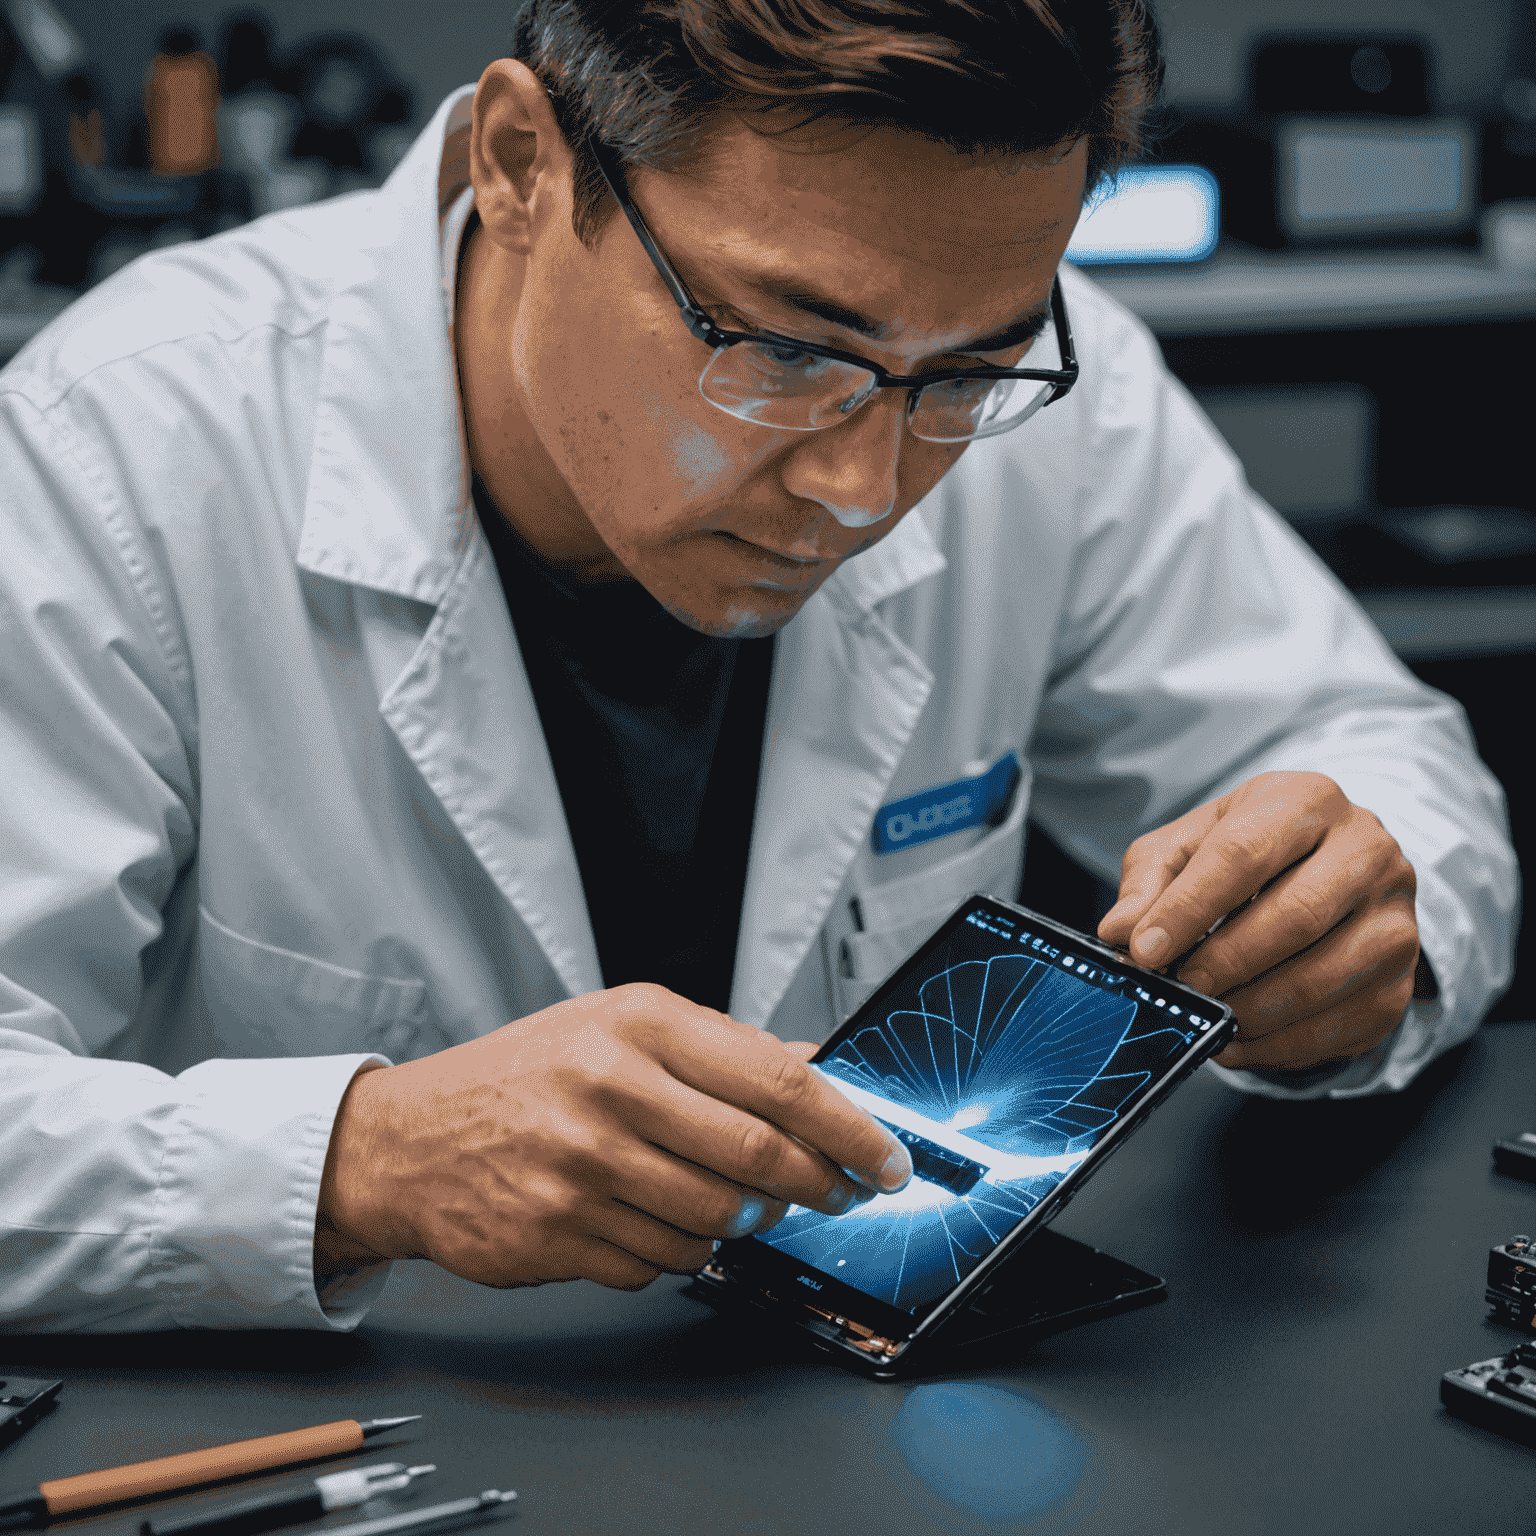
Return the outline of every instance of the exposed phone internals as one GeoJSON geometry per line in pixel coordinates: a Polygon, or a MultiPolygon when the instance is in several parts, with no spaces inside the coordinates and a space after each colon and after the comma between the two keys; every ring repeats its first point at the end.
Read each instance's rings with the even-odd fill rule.
{"type": "Polygon", "coordinates": [[[896,1133],[912,1153],[915,1174],[906,1189],[832,1218],[797,1206],[768,1234],[725,1243],[701,1273],[706,1299],[745,1299],[807,1330],[842,1359],[878,1376],[895,1376],[921,1347],[969,1331],[953,1325],[992,1284],[1002,1263],[1062,1209],[1089,1176],[1168,1092],[1231,1038],[1234,1027],[1227,1007],[1131,963],[1100,942],[993,897],[970,897],[812,1058],[829,1082],[896,1133]]]}
{"type": "Polygon", "coordinates": [[[1506,1354],[1443,1373],[1440,1389],[1441,1402],[1452,1414],[1479,1425],[1536,1447],[1536,1341],[1526,1341],[1506,1354]]]}
{"type": "Polygon", "coordinates": [[[1490,1249],[1487,1271],[1485,1295],[1491,1318],[1528,1333],[1536,1333],[1536,1246],[1528,1235],[1521,1234],[1490,1249]]]}
{"type": "MultiPolygon", "coordinates": [[[[920,1352],[916,1366],[910,1353],[902,1357],[901,1371],[963,1369],[1001,1358],[1052,1334],[1159,1302],[1168,1296],[1163,1279],[1046,1227],[1033,1234],[1023,1260],[1002,1264],[945,1326],[942,1336],[920,1352]]],[[[755,1323],[769,1322],[771,1296],[737,1284],[722,1284],[701,1273],[684,1293],[755,1323]]],[[[807,1325],[805,1343],[828,1353],[837,1331],[834,1318],[807,1325]]]]}

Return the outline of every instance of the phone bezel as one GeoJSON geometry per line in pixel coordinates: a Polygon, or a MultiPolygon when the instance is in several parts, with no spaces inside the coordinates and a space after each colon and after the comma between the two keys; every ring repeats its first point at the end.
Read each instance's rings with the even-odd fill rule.
{"type": "Polygon", "coordinates": [[[1212,1019],[1211,1027],[1191,1041],[1149,1088],[1134,1109],[1111,1125],[1077,1168],[1065,1176],[972,1270],[919,1317],[849,1285],[753,1237],[724,1242],[704,1273],[739,1284],[756,1301],[858,1356],[866,1368],[882,1366],[892,1370],[911,1346],[931,1337],[947,1319],[955,1315],[1025,1241],[1048,1224],[1174,1087],[1225,1045],[1236,1031],[1230,1007],[1156,972],[1136,965],[1122,952],[1032,910],[980,892],[966,897],[913,954],[893,969],[871,995],[820,1048],[811,1061],[821,1062],[868,1019],[980,903],[1027,924],[1031,931],[1058,940],[1177,1001],[1195,1003],[1197,1012],[1212,1019]],[[856,1338],[869,1333],[896,1343],[895,1353],[872,1359],[856,1338]],[[778,1290],[801,1282],[803,1277],[814,1277],[812,1294],[780,1296],[778,1290]]]}

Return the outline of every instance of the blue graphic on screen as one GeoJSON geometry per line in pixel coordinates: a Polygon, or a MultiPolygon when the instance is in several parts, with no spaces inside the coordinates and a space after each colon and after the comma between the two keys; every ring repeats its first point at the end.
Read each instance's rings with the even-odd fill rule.
{"type": "Polygon", "coordinates": [[[995,926],[1000,919],[973,913],[935,950],[919,979],[887,998],[878,1016],[853,1032],[819,1067],[838,1089],[895,1132],[913,1154],[914,1176],[906,1189],[832,1218],[796,1205],[772,1232],[758,1239],[859,1290],[905,1310],[916,1311],[946,1293],[1087,1156],[1098,1138],[1206,1024],[1128,981],[1027,932],[995,926]]]}

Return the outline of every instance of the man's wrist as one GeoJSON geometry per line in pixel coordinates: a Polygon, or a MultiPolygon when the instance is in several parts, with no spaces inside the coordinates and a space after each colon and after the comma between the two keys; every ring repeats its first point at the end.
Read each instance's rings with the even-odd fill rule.
{"type": "Polygon", "coordinates": [[[369,1163],[366,1104],[369,1094],[365,1082],[379,1066],[371,1062],[358,1070],[344,1094],[333,1122],[317,1203],[313,1245],[313,1272],[317,1287],[342,1272],[385,1261],[387,1257],[368,1245],[357,1233],[364,1224],[355,1194],[372,1182],[357,1175],[369,1163]]]}

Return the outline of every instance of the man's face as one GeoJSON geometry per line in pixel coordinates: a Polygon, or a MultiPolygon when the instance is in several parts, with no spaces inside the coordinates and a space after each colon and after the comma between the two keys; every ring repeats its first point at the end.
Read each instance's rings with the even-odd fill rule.
{"type": "MultiPolygon", "coordinates": [[[[514,526],[535,549],[589,579],[636,578],[682,622],[711,635],[764,636],[784,625],[843,560],[883,538],[962,453],[965,445],[925,443],[905,429],[906,392],[885,389],[834,427],[795,432],[741,422],[701,398],[697,382],[711,350],[692,336],[626,219],[615,213],[590,251],[572,233],[568,200],[531,224],[517,283],[515,318],[489,344],[505,365],[462,370],[476,464],[514,526]],[[485,397],[499,377],[508,395],[489,407],[485,397]],[[496,475],[480,459],[499,455],[496,475]]],[[[1030,344],[979,353],[973,345],[1044,309],[1083,197],[1084,149],[1021,159],[975,161],[913,136],[888,131],[773,140],[732,122],[715,132],[709,162],[693,175],[635,172],[629,189],[653,235],[702,306],[726,329],[762,329],[855,352],[897,374],[1019,361],[1030,344]]]]}

